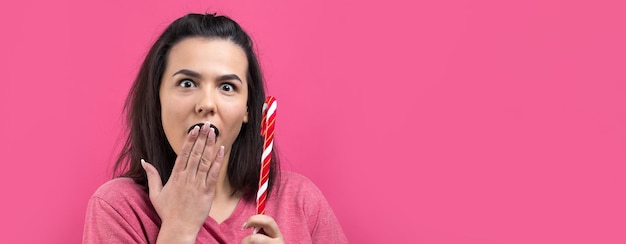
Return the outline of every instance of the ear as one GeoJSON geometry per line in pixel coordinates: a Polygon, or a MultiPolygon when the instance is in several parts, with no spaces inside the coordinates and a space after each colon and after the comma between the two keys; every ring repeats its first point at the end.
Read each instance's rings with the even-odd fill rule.
{"type": "Polygon", "coordinates": [[[248,118],[248,107],[246,107],[246,111],[243,119],[243,123],[247,123],[249,119],[248,118]]]}

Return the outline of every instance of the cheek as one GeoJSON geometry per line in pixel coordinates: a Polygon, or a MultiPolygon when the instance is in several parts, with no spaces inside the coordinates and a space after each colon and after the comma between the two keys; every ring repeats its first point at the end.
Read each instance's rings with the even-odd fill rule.
{"type": "Polygon", "coordinates": [[[181,123],[179,120],[181,119],[180,111],[171,106],[171,103],[162,103],[161,114],[161,120],[164,132],[169,143],[173,150],[178,154],[184,138],[180,136],[182,130],[179,128],[181,123]]]}
{"type": "Polygon", "coordinates": [[[240,132],[244,122],[246,113],[245,104],[241,105],[242,104],[238,104],[229,108],[229,110],[234,112],[227,114],[229,115],[223,117],[225,125],[228,125],[228,128],[224,128],[228,130],[228,144],[232,144],[237,137],[240,132]]]}
{"type": "Polygon", "coordinates": [[[230,150],[230,149],[237,138],[241,132],[242,126],[244,126],[240,123],[236,124],[231,124],[231,125],[228,129],[228,135],[225,136],[221,139],[224,141],[217,142],[226,147],[226,148],[230,150]]]}

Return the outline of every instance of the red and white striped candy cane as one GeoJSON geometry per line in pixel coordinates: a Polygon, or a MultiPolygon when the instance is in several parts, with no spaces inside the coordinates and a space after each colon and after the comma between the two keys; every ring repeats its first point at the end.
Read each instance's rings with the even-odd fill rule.
{"type": "MultiPolygon", "coordinates": [[[[261,134],[264,138],[263,152],[261,158],[261,164],[259,184],[256,200],[257,204],[256,208],[257,214],[265,214],[265,203],[267,198],[268,180],[270,169],[270,165],[272,154],[275,122],[276,120],[276,110],[277,106],[276,99],[272,96],[268,96],[263,106],[263,117],[261,123],[261,134]]],[[[259,232],[258,227],[253,230],[255,234],[259,232]]]]}

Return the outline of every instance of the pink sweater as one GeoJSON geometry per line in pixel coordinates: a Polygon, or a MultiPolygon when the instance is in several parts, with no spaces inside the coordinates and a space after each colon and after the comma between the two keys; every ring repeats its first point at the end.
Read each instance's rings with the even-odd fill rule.
{"type": "MultiPolygon", "coordinates": [[[[88,204],[83,236],[83,243],[155,243],[161,222],[159,217],[150,202],[148,194],[141,187],[128,178],[117,178],[106,183],[99,188],[91,198],[88,204]]],[[[347,240],[337,219],[328,203],[319,189],[309,180],[303,176],[295,173],[283,171],[280,179],[278,191],[272,192],[266,204],[266,214],[275,219],[284,238],[286,243],[347,243],[347,240]]],[[[241,243],[242,239],[251,234],[252,229],[241,230],[243,223],[251,216],[255,214],[255,203],[241,200],[229,218],[220,224],[211,218],[207,218],[197,237],[197,243],[241,243]]]]}

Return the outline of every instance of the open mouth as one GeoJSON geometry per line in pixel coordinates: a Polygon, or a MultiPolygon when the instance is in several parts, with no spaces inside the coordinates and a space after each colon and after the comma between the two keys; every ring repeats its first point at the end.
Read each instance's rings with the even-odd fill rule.
{"type": "MultiPolygon", "coordinates": [[[[193,124],[188,130],[188,133],[190,133],[193,129],[196,125],[197,126],[201,129],[204,125],[204,123],[193,124]]],[[[209,124],[210,128],[213,128],[216,136],[216,139],[219,135],[219,131],[217,127],[212,124],[209,124]]]]}

